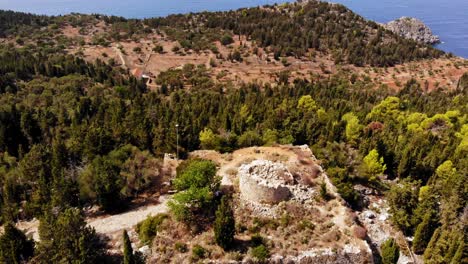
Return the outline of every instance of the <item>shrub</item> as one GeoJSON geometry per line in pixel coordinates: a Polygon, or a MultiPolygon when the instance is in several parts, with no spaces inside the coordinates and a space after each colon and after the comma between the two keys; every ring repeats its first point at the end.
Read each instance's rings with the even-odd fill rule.
{"type": "Polygon", "coordinates": [[[251,249],[251,255],[257,262],[261,262],[261,263],[265,262],[268,258],[270,254],[269,250],[268,249],[265,245],[260,245],[251,249]]]}
{"type": "Polygon", "coordinates": [[[255,247],[260,246],[258,245],[263,245],[265,241],[265,239],[259,234],[254,234],[253,236],[252,234],[251,240],[251,244],[255,247]]]}
{"type": "Polygon", "coordinates": [[[385,264],[393,264],[397,263],[399,256],[399,248],[396,242],[393,238],[390,238],[382,244],[381,249],[382,259],[382,263],[385,264]]]}
{"type": "Polygon", "coordinates": [[[232,37],[232,36],[226,34],[222,36],[220,41],[222,45],[226,46],[233,43],[234,41],[232,37]]]}
{"type": "Polygon", "coordinates": [[[185,253],[188,251],[188,248],[186,244],[181,242],[176,242],[175,244],[175,248],[178,252],[185,253]]]}
{"type": "Polygon", "coordinates": [[[152,242],[152,241],[156,235],[159,227],[168,216],[167,214],[159,214],[155,216],[149,216],[143,221],[137,224],[136,230],[142,243],[148,244],[152,242]]]}
{"type": "Polygon", "coordinates": [[[329,196],[327,189],[326,183],[324,182],[323,181],[320,185],[320,195],[322,199],[326,201],[327,199],[328,201],[330,197],[329,196]]]}
{"type": "Polygon", "coordinates": [[[228,55],[228,59],[232,61],[242,62],[243,61],[242,56],[239,50],[236,49],[236,50],[228,55]]]}
{"type": "Polygon", "coordinates": [[[192,258],[195,260],[197,260],[205,258],[207,253],[206,249],[199,245],[194,245],[192,249],[192,258]]]}
{"type": "Polygon", "coordinates": [[[154,52],[159,53],[160,53],[160,54],[164,52],[164,50],[163,46],[159,45],[156,45],[153,49],[154,52]]]}

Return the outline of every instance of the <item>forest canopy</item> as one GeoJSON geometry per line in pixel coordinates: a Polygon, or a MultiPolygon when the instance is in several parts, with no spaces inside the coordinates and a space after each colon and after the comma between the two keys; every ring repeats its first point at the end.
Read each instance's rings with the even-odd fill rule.
{"type": "MultiPolygon", "coordinates": [[[[203,148],[227,153],[243,147],[280,144],[309,145],[341,195],[352,209],[361,207],[361,196],[353,187],[362,183],[388,198],[393,223],[407,236],[414,236],[413,249],[429,263],[461,263],[465,253],[468,157],[468,74],[464,74],[455,89],[424,90],[413,78],[396,91],[382,86],[377,89],[371,79],[339,71],[324,78],[290,78],[285,72],[277,82],[232,84],[218,83],[208,78],[206,66],[188,65],[162,72],[155,80],[160,89],[149,89],[146,83],[120,68],[100,60],[92,62],[66,53],[65,47],[38,43],[35,47],[1,43],[0,51],[0,220],[5,227],[5,234],[0,237],[0,259],[36,259],[40,263],[55,262],[102,263],[105,254],[94,230],[86,225],[81,209],[95,205],[107,213],[119,212],[152,188],[160,189],[167,178],[162,168],[164,153],[178,153],[185,159],[191,151],[203,148]],[[35,246],[11,223],[39,218],[41,240],[35,246]],[[391,186],[383,178],[397,181],[391,186]]],[[[142,20],[134,20],[96,15],[47,17],[0,10],[0,36],[23,36],[29,31],[40,32],[42,28],[64,23],[76,24],[99,20],[113,26],[112,34],[102,42],[119,40],[124,35],[144,34],[148,30],[160,30],[189,49],[208,49],[215,39],[229,46],[237,35],[243,35],[273,52],[276,57],[286,56],[305,57],[312,48],[332,55],[336,63],[350,63],[359,66],[389,66],[415,60],[440,57],[444,53],[434,48],[401,38],[339,5],[309,1],[305,4],[277,5],[226,12],[201,13],[142,20]]],[[[171,207],[181,221],[194,222],[197,216],[206,215],[233,226],[229,204],[222,201],[222,214],[212,215],[215,207],[219,181],[216,177],[216,164],[201,160],[189,160],[181,166],[173,183],[178,193],[171,207]],[[197,211],[187,207],[189,201],[196,201],[197,211]]],[[[385,244],[385,259],[394,260],[396,245],[392,240],[385,244]]],[[[149,241],[154,236],[146,226],[158,225],[150,220],[140,230],[149,241]]],[[[219,227],[220,233],[228,233],[230,242],[233,230],[219,227]]],[[[225,245],[225,240],[218,238],[218,243],[225,245]]]]}

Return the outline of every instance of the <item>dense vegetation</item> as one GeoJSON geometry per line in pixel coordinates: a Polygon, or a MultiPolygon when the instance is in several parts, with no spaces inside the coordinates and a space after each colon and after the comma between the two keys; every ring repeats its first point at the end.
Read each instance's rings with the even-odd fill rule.
{"type": "MultiPolygon", "coordinates": [[[[159,75],[161,90],[149,91],[144,84],[103,62],[88,63],[81,59],[50,50],[0,45],[0,200],[1,218],[6,233],[0,237],[0,258],[12,263],[33,257],[37,263],[104,263],[103,247],[94,231],[86,225],[81,209],[87,205],[98,205],[107,212],[121,211],[131,200],[163,180],[160,160],[165,152],[177,152],[175,124],[179,124],[179,151],[182,157],[201,147],[225,152],[254,145],[293,144],[310,144],[340,193],[353,208],[362,206],[360,195],[352,186],[359,182],[387,195],[395,225],[407,235],[414,235],[413,250],[422,254],[428,263],[461,263],[466,259],[465,222],[467,204],[468,132],[468,73],[461,79],[457,90],[424,92],[418,83],[410,81],[398,92],[376,88],[367,77],[352,77],[346,72],[340,72],[327,79],[312,81],[301,79],[291,80],[284,74],[280,84],[247,84],[237,87],[213,83],[204,73],[204,68],[191,65],[159,75]],[[32,242],[12,226],[12,222],[35,217],[41,219],[40,240],[32,251],[32,242]],[[396,185],[386,181],[384,175],[399,181],[396,185]],[[187,91],[181,77],[192,85],[187,91]]],[[[418,58],[438,56],[440,52],[397,37],[358,17],[341,6],[312,2],[306,5],[249,9],[232,12],[177,16],[145,21],[148,25],[164,28],[171,24],[176,29],[187,29],[194,17],[203,22],[197,32],[203,34],[203,30],[242,33],[278,54],[303,56],[309,48],[325,49],[355,64],[389,65],[418,58]],[[306,39],[318,42],[307,44],[306,39]]],[[[206,219],[232,225],[231,213],[225,200],[217,213],[213,214],[218,205],[216,194],[219,182],[215,175],[215,165],[207,161],[193,159],[180,166],[174,186],[179,191],[170,207],[178,220],[191,223],[206,219]]],[[[2,11],[0,18],[13,21],[2,25],[2,34],[12,34],[21,25],[39,27],[49,19],[2,11]]],[[[164,216],[140,225],[139,234],[150,242],[164,216]]],[[[108,17],[108,21],[135,33],[142,23],[108,17]]],[[[228,246],[233,230],[218,227],[217,243],[228,246]]],[[[268,249],[260,243],[252,252],[260,261],[268,256],[268,249]]],[[[194,256],[204,255],[203,248],[196,248],[194,256]]],[[[222,37],[227,45],[230,37],[222,37]]]]}
{"type": "Polygon", "coordinates": [[[164,30],[171,37],[179,41],[182,47],[197,49],[205,49],[210,48],[209,44],[213,39],[220,40],[227,45],[230,41],[222,34],[231,32],[237,35],[245,35],[248,39],[256,42],[259,46],[267,48],[274,53],[277,60],[281,56],[294,56],[299,57],[310,56],[311,49],[331,54],[336,63],[349,63],[361,66],[366,65],[389,66],[416,59],[438,57],[444,53],[429,46],[421,45],[413,41],[402,38],[384,29],[374,22],[368,21],[357,15],[342,5],[316,1],[308,1],[304,3],[297,3],[244,9],[227,12],[209,12],[185,15],[174,15],[163,18],[147,19],[145,23],[155,28],[164,30]]]}

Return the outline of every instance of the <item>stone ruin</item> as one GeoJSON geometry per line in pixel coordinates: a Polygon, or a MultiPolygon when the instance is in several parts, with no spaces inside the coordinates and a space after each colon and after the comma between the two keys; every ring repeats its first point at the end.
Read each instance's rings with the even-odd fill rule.
{"type": "Polygon", "coordinates": [[[292,194],[290,189],[290,185],[294,185],[294,178],[285,165],[279,163],[266,160],[255,160],[250,163],[242,165],[238,170],[239,182],[239,186],[242,198],[258,203],[273,204],[277,204],[290,198],[292,194]]]}

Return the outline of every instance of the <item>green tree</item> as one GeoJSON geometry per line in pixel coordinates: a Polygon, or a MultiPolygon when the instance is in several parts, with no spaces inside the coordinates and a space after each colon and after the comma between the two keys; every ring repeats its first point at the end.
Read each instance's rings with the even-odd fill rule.
{"type": "Polygon", "coordinates": [[[385,171],[387,167],[384,163],[384,161],[383,157],[380,157],[378,152],[376,149],[372,149],[368,154],[365,158],[364,156],[363,163],[361,169],[362,169],[362,173],[371,181],[375,181],[377,178],[377,176],[382,175],[385,171]]]}
{"type": "Polygon", "coordinates": [[[174,195],[172,200],[168,204],[169,207],[177,220],[187,223],[187,224],[194,223],[198,216],[209,216],[208,212],[213,208],[214,197],[214,193],[209,187],[199,188],[192,187],[174,195]],[[206,215],[202,214],[207,211],[206,215]]]}
{"type": "Polygon", "coordinates": [[[239,147],[244,147],[259,146],[263,145],[263,141],[260,135],[255,131],[247,131],[241,135],[238,139],[237,143],[239,147]]]}
{"type": "Polygon", "coordinates": [[[33,256],[34,250],[34,242],[26,237],[22,231],[18,230],[10,221],[4,225],[4,231],[0,238],[0,263],[9,263],[16,264],[23,263],[33,256]]]}
{"type": "Polygon", "coordinates": [[[423,254],[433,234],[435,229],[437,228],[438,220],[435,210],[429,209],[425,215],[421,223],[417,226],[414,237],[413,242],[413,249],[416,254],[423,254]]]}
{"type": "Polygon", "coordinates": [[[385,99],[373,108],[371,112],[367,115],[367,119],[371,120],[372,121],[378,121],[383,122],[392,120],[396,120],[396,119],[400,114],[400,106],[401,102],[399,98],[398,97],[390,96],[385,99]]]}
{"type": "Polygon", "coordinates": [[[270,146],[276,143],[278,143],[278,139],[279,135],[278,131],[274,129],[268,129],[263,133],[263,137],[262,139],[265,145],[270,146]]]}
{"type": "Polygon", "coordinates": [[[174,181],[174,185],[179,192],[173,196],[173,199],[168,203],[169,207],[177,220],[187,223],[194,223],[198,216],[209,217],[214,205],[214,193],[219,187],[219,179],[216,175],[216,166],[212,161],[196,159],[194,160],[190,160],[180,165],[178,169],[176,178],[174,181]]]}
{"type": "Polygon", "coordinates": [[[359,119],[353,114],[355,113],[346,113],[342,118],[343,121],[346,121],[346,125],[345,134],[348,141],[354,143],[358,140],[363,127],[359,122],[359,119]]]}
{"type": "Polygon", "coordinates": [[[38,258],[41,263],[102,263],[104,256],[104,248],[95,232],[95,230],[86,226],[85,218],[79,209],[70,208],[56,215],[47,211],[40,221],[39,232],[41,240],[38,246],[38,258]]]}
{"type": "Polygon", "coordinates": [[[396,264],[398,260],[399,256],[399,247],[395,240],[391,238],[387,240],[381,245],[382,264],[396,264]]]}
{"type": "Polygon", "coordinates": [[[216,166],[213,162],[208,160],[195,159],[193,160],[188,160],[185,164],[181,164],[181,169],[178,169],[176,177],[173,182],[174,185],[177,190],[182,191],[191,188],[202,188],[210,185],[213,181],[216,175],[216,166]]]}
{"type": "Polygon", "coordinates": [[[215,239],[216,243],[224,249],[228,249],[232,247],[234,242],[235,228],[235,221],[233,211],[228,199],[225,195],[221,200],[221,204],[219,205],[217,210],[215,214],[216,218],[214,224],[214,229],[215,239]]]}
{"type": "Polygon", "coordinates": [[[93,170],[95,173],[94,189],[96,194],[96,200],[103,210],[112,211],[118,209],[117,205],[121,206],[120,202],[123,202],[121,191],[124,185],[122,177],[120,175],[120,167],[107,157],[97,157],[93,162],[93,170]]]}
{"type": "Polygon", "coordinates": [[[413,211],[417,208],[418,202],[418,187],[415,183],[408,180],[403,180],[398,183],[392,186],[388,192],[386,196],[389,203],[393,223],[397,226],[406,234],[411,234],[413,230],[414,226],[413,215],[413,211]]]}
{"type": "Polygon", "coordinates": [[[123,233],[123,263],[126,264],[135,264],[135,260],[132,246],[128,234],[126,230],[124,230],[123,233]]]}
{"type": "Polygon", "coordinates": [[[468,252],[468,248],[467,248],[464,240],[462,239],[460,242],[460,243],[455,254],[450,263],[452,264],[459,263],[467,263],[468,259],[467,252],[468,252]]]}
{"type": "Polygon", "coordinates": [[[312,95],[303,95],[298,101],[297,108],[305,112],[309,112],[314,111],[317,109],[317,105],[316,103],[311,96],[312,95]]]}
{"type": "Polygon", "coordinates": [[[219,150],[221,146],[221,140],[219,136],[214,133],[211,129],[207,128],[204,129],[204,130],[200,132],[199,136],[201,147],[202,148],[204,149],[219,150]]]}

